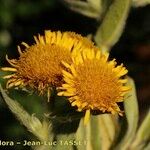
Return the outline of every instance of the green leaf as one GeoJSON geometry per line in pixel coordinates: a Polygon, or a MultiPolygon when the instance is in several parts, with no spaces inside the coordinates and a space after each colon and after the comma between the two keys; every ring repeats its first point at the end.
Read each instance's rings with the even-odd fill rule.
{"type": "Polygon", "coordinates": [[[41,121],[36,117],[34,116],[36,115],[31,115],[27,112],[24,109],[17,101],[13,100],[10,98],[8,96],[0,85],[0,90],[5,101],[11,111],[24,126],[40,140],[43,141],[47,140],[51,140],[53,136],[51,135],[50,137],[50,130],[49,123],[45,121],[44,120],[42,124],[41,121]]]}
{"type": "MultiPolygon", "coordinates": [[[[84,119],[82,118],[80,121],[80,123],[78,129],[76,133],[76,139],[77,141],[81,141],[81,145],[78,145],[77,148],[79,150],[94,150],[92,146],[92,136],[95,136],[95,140],[97,137],[98,134],[99,136],[98,131],[97,129],[97,135],[92,135],[91,132],[92,128],[91,130],[91,121],[87,122],[89,123],[85,125],[84,123],[84,119]]],[[[97,118],[96,120],[94,119],[95,124],[97,122],[97,118]]]]}
{"type": "Polygon", "coordinates": [[[93,150],[101,150],[102,146],[101,138],[101,134],[100,127],[101,127],[100,122],[98,118],[100,116],[91,116],[90,122],[91,124],[91,144],[93,148],[93,150]]]}
{"type": "Polygon", "coordinates": [[[94,38],[95,41],[98,46],[103,49],[109,50],[119,39],[123,31],[127,17],[128,17],[129,10],[131,5],[131,0],[114,0],[109,8],[108,12],[106,14],[104,19],[98,29],[94,38]]]}
{"type": "Polygon", "coordinates": [[[74,133],[70,134],[60,134],[56,136],[57,140],[56,148],[55,146],[54,149],[59,150],[74,150],[75,142],[74,144],[74,140],[76,142],[75,140],[74,133]]]}
{"type": "Polygon", "coordinates": [[[98,13],[102,8],[101,9],[102,1],[103,0],[87,0],[88,4],[93,8],[96,10],[97,10],[98,13]]]}
{"type": "Polygon", "coordinates": [[[127,131],[124,137],[119,144],[115,150],[117,149],[120,150],[120,149],[123,150],[127,150],[133,140],[134,137],[137,129],[138,121],[139,118],[138,117],[139,113],[138,108],[138,104],[137,99],[135,86],[134,81],[130,78],[128,78],[128,82],[127,86],[131,86],[132,89],[126,96],[127,99],[125,99],[124,104],[125,113],[127,120],[128,126],[127,131]]]}
{"type": "Polygon", "coordinates": [[[149,148],[150,146],[150,109],[147,115],[141,125],[137,132],[135,139],[131,147],[137,149],[135,148],[141,147],[142,150],[143,148],[146,144],[148,141],[149,143],[149,148]]]}
{"type": "Polygon", "coordinates": [[[150,150],[150,141],[148,144],[143,150],[150,150]]]}
{"type": "Polygon", "coordinates": [[[142,7],[147,5],[150,4],[150,0],[133,0],[133,6],[136,7],[142,7]]]}
{"type": "Polygon", "coordinates": [[[104,115],[100,115],[94,116],[92,114],[89,122],[86,126],[85,124],[84,126],[83,119],[81,119],[78,129],[76,133],[76,140],[82,142],[82,144],[76,147],[80,150],[102,150],[109,149],[114,139],[116,131],[116,127],[114,121],[115,119],[111,116],[113,115],[107,114],[102,114],[104,115]]]}
{"type": "Polygon", "coordinates": [[[115,138],[116,133],[117,135],[116,121],[117,121],[115,117],[116,117],[118,116],[114,116],[110,114],[103,114],[98,117],[99,121],[100,134],[101,138],[100,137],[101,141],[101,149],[103,150],[110,149],[110,148],[112,145],[115,138]]]}
{"type": "Polygon", "coordinates": [[[81,1],[73,0],[69,1],[71,0],[64,0],[64,1],[68,6],[70,9],[83,15],[93,18],[98,18],[99,14],[99,11],[96,9],[90,6],[89,3],[81,1]]]}

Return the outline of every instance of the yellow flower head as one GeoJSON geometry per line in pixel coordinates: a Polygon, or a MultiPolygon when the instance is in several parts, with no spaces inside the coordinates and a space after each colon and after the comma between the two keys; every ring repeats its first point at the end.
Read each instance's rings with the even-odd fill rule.
{"type": "Polygon", "coordinates": [[[16,86],[22,87],[27,86],[28,86],[35,89],[37,89],[42,95],[46,90],[49,97],[51,87],[56,85],[56,87],[61,85],[63,81],[62,78],[62,69],[63,67],[61,63],[63,59],[65,61],[68,63],[71,63],[71,53],[76,52],[76,50],[84,47],[88,46],[92,47],[93,43],[88,40],[88,39],[81,36],[72,32],[65,32],[61,33],[60,31],[56,32],[46,31],[44,36],[39,35],[38,37],[34,37],[36,43],[30,46],[24,42],[22,43],[25,47],[24,51],[23,52],[19,46],[18,47],[18,51],[20,55],[19,59],[11,59],[11,60],[6,56],[7,61],[8,61],[11,66],[12,67],[8,67],[0,68],[4,71],[9,71],[14,73],[11,74],[3,77],[6,79],[8,79],[6,88],[10,88],[16,86]]]}
{"type": "Polygon", "coordinates": [[[108,61],[108,53],[101,53],[100,49],[99,51],[93,49],[86,49],[78,54],[76,57],[72,57],[73,63],[69,64],[66,62],[63,63],[64,65],[68,70],[63,70],[63,74],[65,83],[60,87],[61,91],[57,94],[60,96],[67,96],[72,106],[77,106],[79,112],[80,111],[85,111],[84,123],[86,124],[90,116],[90,111],[93,110],[99,110],[103,112],[111,112],[112,114],[117,113],[121,115],[122,115],[122,112],[119,107],[117,103],[123,101],[123,98],[125,94],[130,88],[124,85],[127,81],[127,79],[123,79],[122,76],[123,76],[128,72],[125,67],[123,67],[122,63],[120,66],[116,66],[116,60],[108,61]]]}

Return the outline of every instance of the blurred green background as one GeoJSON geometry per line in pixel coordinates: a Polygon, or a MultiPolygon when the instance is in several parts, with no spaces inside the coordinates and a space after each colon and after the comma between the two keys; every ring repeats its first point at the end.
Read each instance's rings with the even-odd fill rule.
{"type": "MultiPolygon", "coordinates": [[[[33,44],[33,35],[37,35],[38,33],[43,34],[44,30],[48,30],[73,31],[85,35],[93,33],[94,34],[97,28],[98,22],[97,20],[85,17],[72,11],[65,7],[61,0],[0,0],[0,66],[4,66],[8,65],[5,59],[5,55],[8,54],[10,58],[14,58],[18,57],[17,46],[23,41],[29,44],[33,44]]],[[[139,102],[140,114],[141,121],[150,106],[150,39],[150,6],[146,6],[139,8],[132,8],[130,12],[124,32],[121,37],[119,41],[113,48],[111,52],[111,57],[116,58],[119,63],[124,63],[127,67],[129,71],[129,74],[135,81],[137,89],[137,94],[139,102]]],[[[22,126],[19,123],[11,113],[1,98],[0,99],[0,140],[12,140],[21,141],[25,139],[31,139],[31,134],[22,126]]],[[[36,95],[32,95],[23,91],[14,90],[10,90],[10,97],[11,97],[19,101],[31,114],[34,113],[40,118],[43,111],[43,105],[41,101],[42,98],[36,95]]],[[[27,149],[27,147],[23,148],[24,147],[15,146],[17,147],[8,148],[13,150],[27,149]]],[[[1,83],[5,82],[0,79],[1,83]]],[[[5,146],[4,149],[8,149],[5,146]]]]}

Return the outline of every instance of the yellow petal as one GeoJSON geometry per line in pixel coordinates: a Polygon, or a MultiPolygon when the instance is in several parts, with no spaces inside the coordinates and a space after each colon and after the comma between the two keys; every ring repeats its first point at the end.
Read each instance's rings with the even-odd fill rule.
{"type": "Polygon", "coordinates": [[[20,46],[17,46],[19,54],[21,55],[22,53],[20,46]]]}
{"type": "Polygon", "coordinates": [[[96,54],[96,59],[100,59],[100,58],[101,53],[99,49],[96,54]]]}
{"type": "Polygon", "coordinates": [[[126,79],[120,79],[119,82],[124,84],[125,82],[126,84],[128,80],[126,79]]]}
{"type": "Polygon", "coordinates": [[[106,62],[108,60],[109,54],[108,52],[104,52],[103,55],[103,61],[106,62]]]}
{"type": "Polygon", "coordinates": [[[68,84],[72,86],[74,85],[74,81],[69,78],[65,77],[64,76],[64,81],[68,84]]]}
{"type": "Polygon", "coordinates": [[[51,93],[51,92],[50,88],[47,89],[47,93],[48,103],[50,101],[51,93]]]}
{"type": "Polygon", "coordinates": [[[10,60],[8,57],[8,55],[6,55],[6,59],[11,66],[16,67],[18,66],[14,63],[14,60],[10,60]]]}
{"type": "Polygon", "coordinates": [[[23,42],[21,44],[25,46],[27,48],[29,48],[29,45],[27,43],[23,42]]]}
{"type": "Polygon", "coordinates": [[[16,81],[14,84],[14,86],[17,86],[21,84],[22,82],[22,80],[18,80],[20,81],[16,81]]]}
{"type": "Polygon", "coordinates": [[[55,43],[56,41],[56,33],[55,32],[51,32],[51,38],[52,36],[51,43],[55,43]]]}
{"type": "Polygon", "coordinates": [[[11,83],[7,85],[6,84],[6,88],[10,88],[16,85],[13,85],[16,83],[14,82],[11,83]]]}
{"type": "Polygon", "coordinates": [[[77,76],[77,73],[74,67],[72,65],[71,67],[71,71],[74,76],[77,76]]]}
{"type": "Polygon", "coordinates": [[[43,36],[39,36],[39,40],[41,44],[45,44],[44,37],[43,36]]]}
{"type": "Polygon", "coordinates": [[[85,102],[81,104],[83,105],[81,106],[83,109],[86,105],[87,107],[87,104],[89,103],[85,102]]]}
{"type": "Polygon", "coordinates": [[[128,73],[128,70],[124,68],[122,68],[122,70],[118,73],[117,74],[118,77],[122,76],[128,73]]]}
{"type": "Polygon", "coordinates": [[[62,87],[63,88],[67,89],[65,88],[71,88],[71,85],[67,84],[63,84],[62,87]]]}
{"type": "Polygon", "coordinates": [[[66,68],[70,68],[70,65],[64,61],[62,61],[62,63],[66,68]]]}
{"type": "Polygon", "coordinates": [[[79,63],[83,63],[83,59],[80,53],[77,57],[77,59],[79,63]]]}
{"type": "Polygon", "coordinates": [[[48,45],[51,41],[51,37],[50,34],[51,36],[51,31],[47,30],[45,32],[45,41],[48,45]]]}
{"type": "Polygon", "coordinates": [[[84,124],[85,126],[88,122],[90,117],[90,109],[86,110],[84,118],[84,124]]]}
{"type": "Polygon", "coordinates": [[[73,76],[68,72],[64,70],[62,72],[65,78],[66,77],[72,79],[73,79],[73,76]]]}
{"type": "Polygon", "coordinates": [[[90,52],[90,59],[92,59],[96,56],[95,55],[93,48],[90,52]]]}
{"type": "Polygon", "coordinates": [[[84,59],[88,58],[87,57],[87,53],[85,49],[84,51],[82,51],[83,60],[84,59]]]}
{"type": "Polygon", "coordinates": [[[13,74],[9,75],[3,76],[3,79],[8,79],[14,76],[16,74],[13,74]]]}
{"type": "Polygon", "coordinates": [[[64,92],[58,92],[57,95],[60,96],[64,96],[64,92]]]}
{"type": "Polygon", "coordinates": [[[80,112],[82,111],[82,108],[78,108],[77,111],[80,112]]]}
{"type": "Polygon", "coordinates": [[[75,93],[76,91],[76,89],[74,88],[68,88],[67,91],[69,93],[75,93]]]}
{"type": "Polygon", "coordinates": [[[57,32],[57,38],[56,36],[57,40],[56,38],[56,43],[59,44],[61,40],[61,37],[62,35],[60,31],[57,32]]]}
{"type": "Polygon", "coordinates": [[[74,96],[76,94],[68,92],[64,92],[63,96],[74,96]]]}
{"type": "Polygon", "coordinates": [[[94,51],[93,50],[89,50],[88,52],[87,50],[87,58],[89,59],[93,59],[94,57],[94,51]]]}
{"type": "Polygon", "coordinates": [[[120,89],[123,91],[127,91],[131,90],[131,87],[129,86],[125,86],[120,89]]]}
{"type": "Polygon", "coordinates": [[[37,45],[38,43],[39,45],[39,41],[37,37],[35,36],[34,35],[34,39],[37,45]]]}
{"type": "Polygon", "coordinates": [[[71,106],[76,106],[77,104],[77,102],[75,101],[71,103],[71,106]]]}
{"type": "Polygon", "coordinates": [[[5,71],[9,71],[16,72],[18,70],[16,68],[6,67],[2,67],[1,70],[5,71]]]}

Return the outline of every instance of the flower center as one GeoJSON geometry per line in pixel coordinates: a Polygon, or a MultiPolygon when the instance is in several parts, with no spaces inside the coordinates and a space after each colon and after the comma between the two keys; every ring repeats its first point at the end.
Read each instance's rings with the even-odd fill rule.
{"type": "Polygon", "coordinates": [[[33,81],[31,82],[36,82],[40,81],[56,85],[57,84],[61,85],[60,84],[61,80],[62,82],[62,71],[61,73],[62,68],[61,61],[64,60],[68,62],[71,62],[70,51],[62,47],[60,47],[54,44],[53,45],[47,44],[36,44],[38,45],[34,45],[26,49],[26,50],[20,57],[17,64],[18,74],[18,76],[22,77],[23,79],[27,78],[26,79],[33,81]]]}
{"type": "Polygon", "coordinates": [[[120,90],[122,85],[118,81],[118,79],[115,74],[112,70],[112,67],[107,64],[105,63],[107,62],[100,62],[99,60],[93,59],[92,60],[86,59],[83,64],[79,64],[76,68],[77,74],[78,74],[75,79],[75,86],[77,95],[83,103],[86,102],[90,105],[95,106],[93,107],[97,108],[101,107],[105,105],[110,106],[116,102],[116,100],[120,98],[120,94],[121,92],[120,90]]]}

